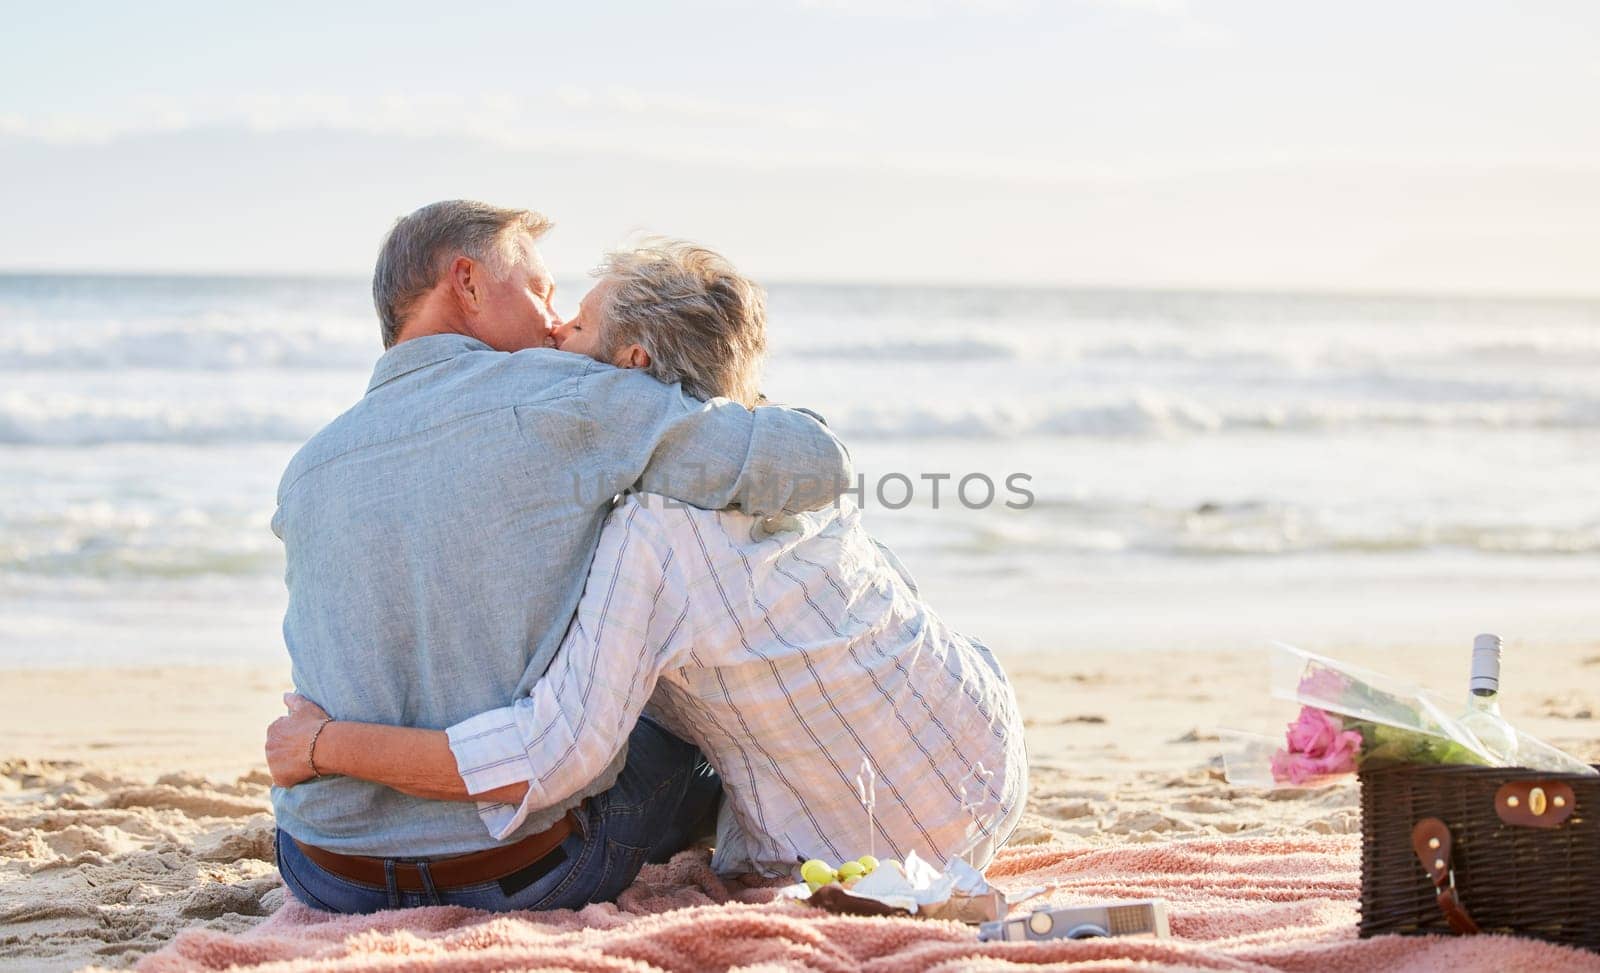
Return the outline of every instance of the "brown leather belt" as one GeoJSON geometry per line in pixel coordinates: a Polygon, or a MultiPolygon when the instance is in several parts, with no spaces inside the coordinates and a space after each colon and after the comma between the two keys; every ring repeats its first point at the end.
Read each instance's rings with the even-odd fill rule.
{"type": "MultiPolygon", "coordinates": [[[[520,840],[512,844],[454,857],[426,860],[427,871],[435,890],[444,891],[500,880],[536,865],[558,852],[566,837],[583,830],[578,810],[574,809],[546,831],[520,840]]],[[[379,889],[388,889],[384,858],[343,855],[292,839],[305,856],[323,870],[345,879],[379,889]]],[[[415,861],[394,860],[394,873],[399,891],[426,892],[427,888],[415,861]]]]}

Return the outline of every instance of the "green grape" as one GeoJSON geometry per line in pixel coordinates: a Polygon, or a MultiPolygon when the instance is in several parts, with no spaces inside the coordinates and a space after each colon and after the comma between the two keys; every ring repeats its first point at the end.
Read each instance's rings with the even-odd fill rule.
{"type": "Polygon", "coordinates": [[[836,880],[838,876],[833,868],[824,861],[817,859],[813,859],[805,862],[801,867],[801,877],[811,886],[813,891],[820,886],[829,884],[836,880]]]}
{"type": "Polygon", "coordinates": [[[865,872],[864,866],[858,861],[847,861],[840,865],[837,871],[838,878],[842,881],[846,881],[861,877],[865,872]]]}
{"type": "Polygon", "coordinates": [[[864,855],[858,860],[864,870],[864,874],[870,874],[878,868],[880,864],[879,860],[875,857],[871,855],[864,855]]]}

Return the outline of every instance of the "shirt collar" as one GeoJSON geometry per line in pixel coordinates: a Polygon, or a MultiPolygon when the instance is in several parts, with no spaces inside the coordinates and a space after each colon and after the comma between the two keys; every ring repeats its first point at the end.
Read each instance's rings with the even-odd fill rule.
{"type": "Polygon", "coordinates": [[[402,342],[387,351],[377,362],[367,390],[369,392],[399,377],[468,352],[494,350],[479,339],[453,333],[419,337],[402,342]]]}

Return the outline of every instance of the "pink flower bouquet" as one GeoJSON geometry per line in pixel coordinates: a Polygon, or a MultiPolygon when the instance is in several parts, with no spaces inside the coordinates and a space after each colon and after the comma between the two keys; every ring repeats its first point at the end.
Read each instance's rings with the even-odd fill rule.
{"type": "Polygon", "coordinates": [[[1227,731],[1226,736],[1235,746],[1224,757],[1228,780],[1249,786],[1305,787],[1328,783],[1361,769],[1400,763],[1429,764],[1487,764],[1491,761],[1479,742],[1449,716],[1441,699],[1415,686],[1280,644],[1273,658],[1273,695],[1300,704],[1301,709],[1278,743],[1255,734],[1227,731]]]}
{"type": "MultiPolygon", "coordinates": [[[[1398,764],[1458,764],[1492,766],[1497,761],[1472,733],[1450,714],[1454,708],[1442,698],[1415,685],[1279,643],[1272,659],[1272,695],[1301,705],[1299,714],[1280,740],[1240,731],[1221,731],[1228,744],[1223,755],[1227,780],[1243,786],[1302,787],[1330,783],[1349,773],[1398,764]]],[[[1522,766],[1568,773],[1595,773],[1593,768],[1530,735],[1518,732],[1517,760],[1522,766]]]]}
{"type": "Polygon", "coordinates": [[[1310,706],[1302,707],[1298,720],[1288,726],[1285,747],[1275,752],[1271,760],[1271,773],[1276,782],[1300,786],[1320,777],[1353,773],[1357,768],[1357,759],[1364,740],[1360,732],[1346,729],[1343,719],[1310,706]]]}

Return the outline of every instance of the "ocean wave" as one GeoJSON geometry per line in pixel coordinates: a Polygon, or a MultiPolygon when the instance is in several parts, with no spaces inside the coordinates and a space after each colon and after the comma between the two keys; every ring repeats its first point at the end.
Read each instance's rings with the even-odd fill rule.
{"type": "MultiPolygon", "coordinates": [[[[912,563],[956,558],[978,572],[1010,571],[1026,574],[1032,565],[1059,564],[1060,559],[1141,556],[1162,560],[1201,558],[1357,557],[1449,552],[1488,557],[1591,557],[1600,553],[1600,522],[1530,523],[1483,521],[1460,507],[1420,522],[1375,509],[1360,519],[1316,505],[1269,502],[1208,502],[1195,505],[1043,498],[1028,509],[943,515],[924,521],[898,549],[912,563]]],[[[0,512],[0,578],[190,579],[204,577],[282,577],[284,553],[268,527],[270,496],[262,495],[259,509],[249,502],[229,510],[133,499],[88,502],[47,509],[28,504],[0,512]]]]}
{"type": "Polygon", "coordinates": [[[99,577],[104,578],[184,578],[209,575],[250,576],[282,572],[282,547],[271,534],[264,511],[253,516],[183,507],[174,509],[154,509],[142,503],[101,501],[51,509],[26,506],[0,514],[0,572],[24,575],[99,577]]]}
{"type": "Polygon", "coordinates": [[[866,363],[887,361],[924,362],[1026,361],[1070,365],[1078,362],[1133,366],[1152,364],[1207,367],[1253,375],[1270,368],[1298,375],[1323,372],[1333,376],[1374,369],[1403,378],[1414,369],[1479,368],[1486,363],[1565,367],[1600,363],[1600,331],[1520,336],[1437,333],[1402,334],[1331,331],[1307,334],[1292,331],[1228,333],[1163,330],[1156,334],[1110,337],[1065,326],[1036,334],[1013,330],[1001,334],[973,323],[981,337],[952,336],[840,341],[831,343],[785,342],[773,348],[776,357],[866,363]]]}
{"type": "Polygon", "coordinates": [[[154,369],[176,371],[228,371],[246,369],[346,370],[370,368],[380,352],[375,336],[370,342],[357,342],[301,330],[209,325],[202,327],[111,329],[109,333],[52,328],[48,332],[24,330],[0,334],[0,371],[93,371],[131,369],[154,369]]]}
{"type": "Polygon", "coordinates": [[[1223,335],[1202,331],[1181,335],[1136,336],[1106,341],[1086,341],[1076,347],[1073,357],[1088,360],[1155,361],[1242,367],[1278,366],[1303,370],[1326,369],[1342,372],[1352,368],[1404,369],[1410,367],[1480,366],[1484,363],[1567,366],[1600,362],[1600,330],[1514,337],[1453,332],[1373,333],[1334,331],[1307,334],[1288,330],[1277,332],[1236,333],[1223,335]]]}
{"type": "Polygon", "coordinates": [[[1600,329],[1577,336],[1540,336],[1471,338],[1431,349],[1419,349],[1405,360],[1417,363],[1461,363],[1478,365],[1489,364],[1504,368],[1509,365],[1526,366],[1554,365],[1564,367],[1600,364],[1600,329]]]}
{"type": "Polygon", "coordinates": [[[1175,535],[1170,543],[1155,545],[1159,553],[1193,556],[1272,556],[1310,554],[1365,555],[1452,550],[1492,555],[1554,556],[1590,555],[1600,552],[1600,526],[1563,528],[1525,526],[1490,526],[1464,523],[1456,524],[1394,525],[1387,528],[1351,529],[1318,528],[1289,523],[1276,528],[1258,525],[1175,535]]]}
{"type": "Polygon", "coordinates": [[[1160,557],[1271,557],[1301,555],[1354,556],[1452,551],[1493,556],[1575,556],[1600,554],[1600,522],[1555,524],[1484,522],[1458,508],[1429,521],[1408,520],[1377,509],[1359,521],[1316,506],[1274,503],[1205,503],[1186,508],[1168,505],[1042,498],[1032,506],[997,517],[977,517],[920,532],[918,542],[925,552],[966,557],[1049,558],[1065,555],[1140,555],[1160,557]]]}
{"type": "Polygon", "coordinates": [[[38,398],[20,393],[9,393],[0,398],[0,445],[88,446],[115,443],[217,444],[304,441],[332,417],[328,411],[303,404],[234,403],[181,405],[156,402],[62,396],[38,398]]]}
{"type": "MultiPolygon", "coordinates": [[[[1600,329],[1561,329],[1517,335],[1431,330],[1407,332],[1336,329],[1219,330],[1157,327],[1149,334],[1107,334],[1100,326],[1065,321],[1045,329],[999,328],[974,318],[970,334],[908,334],[870,319],[841,340],[818,340],[838,329],[808,325],[774,333],[774,360],[875,364],[885,362],[950,363],[992,362],[1089,363],[1131,367],[1150,364],[1204,367],[1245,378],[1279,368],[1287,374],[1347,374],[1352,369],[1378,369],[1399,377],[1440,368],[1480,368],[1486,364],[1565,369],[1600,364],[1600,329]]],[[[130,369],[184,371],[368,369],[381,353],[373,326],[344,315],[321,319],[299,312],[276,315],[258,310],[247,313],[216,313],[159,320],[68,320],[0,322],[0,371],[84,371],[130,369]]]]}
{"type": "MultiPolygon", "coordinates": [[[[1387,428],[1516,430],[1600,428],[1600,401],[1489,403],[1333,403],[1287,406],[1214,406],[1196,400],[1148,393],[1113,402],[1035,407],[980,403],[938,406],[823,408],[831,424],[846,440],[941,440],[1049,438],[1178,438],[1248,432],[1311,434],[1387,428]]],[[[300,402],[199,402],[194,404],[69,396],[35,397],[22,393],[0,395],[0,445],[91,446],[115,443],[198,444],[294,443],[304,441],[338,413],[338,405],[300,402]]]]}
{"type": "Polygon", "coordinates": [[[1004,341],[986,338],[955,338],[945,339],[930,338],[897,341],[855,342],[832,344],[799,344],[777,349],[783,358],[836,360],[856,362],[903,361],[937,362],[1004,361],[1020,358],[1022,353],[1016,345],[1004,341]]]}
{"type": "Polygon", "coordinates": [[[1600,428],[1600,400],[1493,403],[1461,402],[1437,403],[1331,403],[1279,406],[1214,406],[1191,399],[1145,393],[1120,401],[1035,408],[982,404],[901,408],[867,407],[829,411],[829,420],[846,438],[883,439],[930,439],[1054,437],[1173,437],[1222,434],[1237,431],[1329,432],[1375,428],[1555,429],[1600,428]]]}
{"type": "Polygon", "coordinates": [[[1073,353],[1073,357],[1088,361],[1169,362],[1227,367],[1302,367],[1308,362],[1305,350],[1296,348],[1252,346],[1236,343],[1224,343],[1203,335],[1185,341],[1154,339],[1127,339],[1083,344],[1073,353]]]}
{"type": "Polygon", "coordinates": [[[282,575],[283,561],[281,550],[271,551],[168,546],[164,548],[136,547],[111,544],[87,544],[79,549],[53,549],[41,552],[9,550],[0,545],[0,571],[28,575],[63,577],[182,579],[207,576],[246,577],[282,575]]]}

